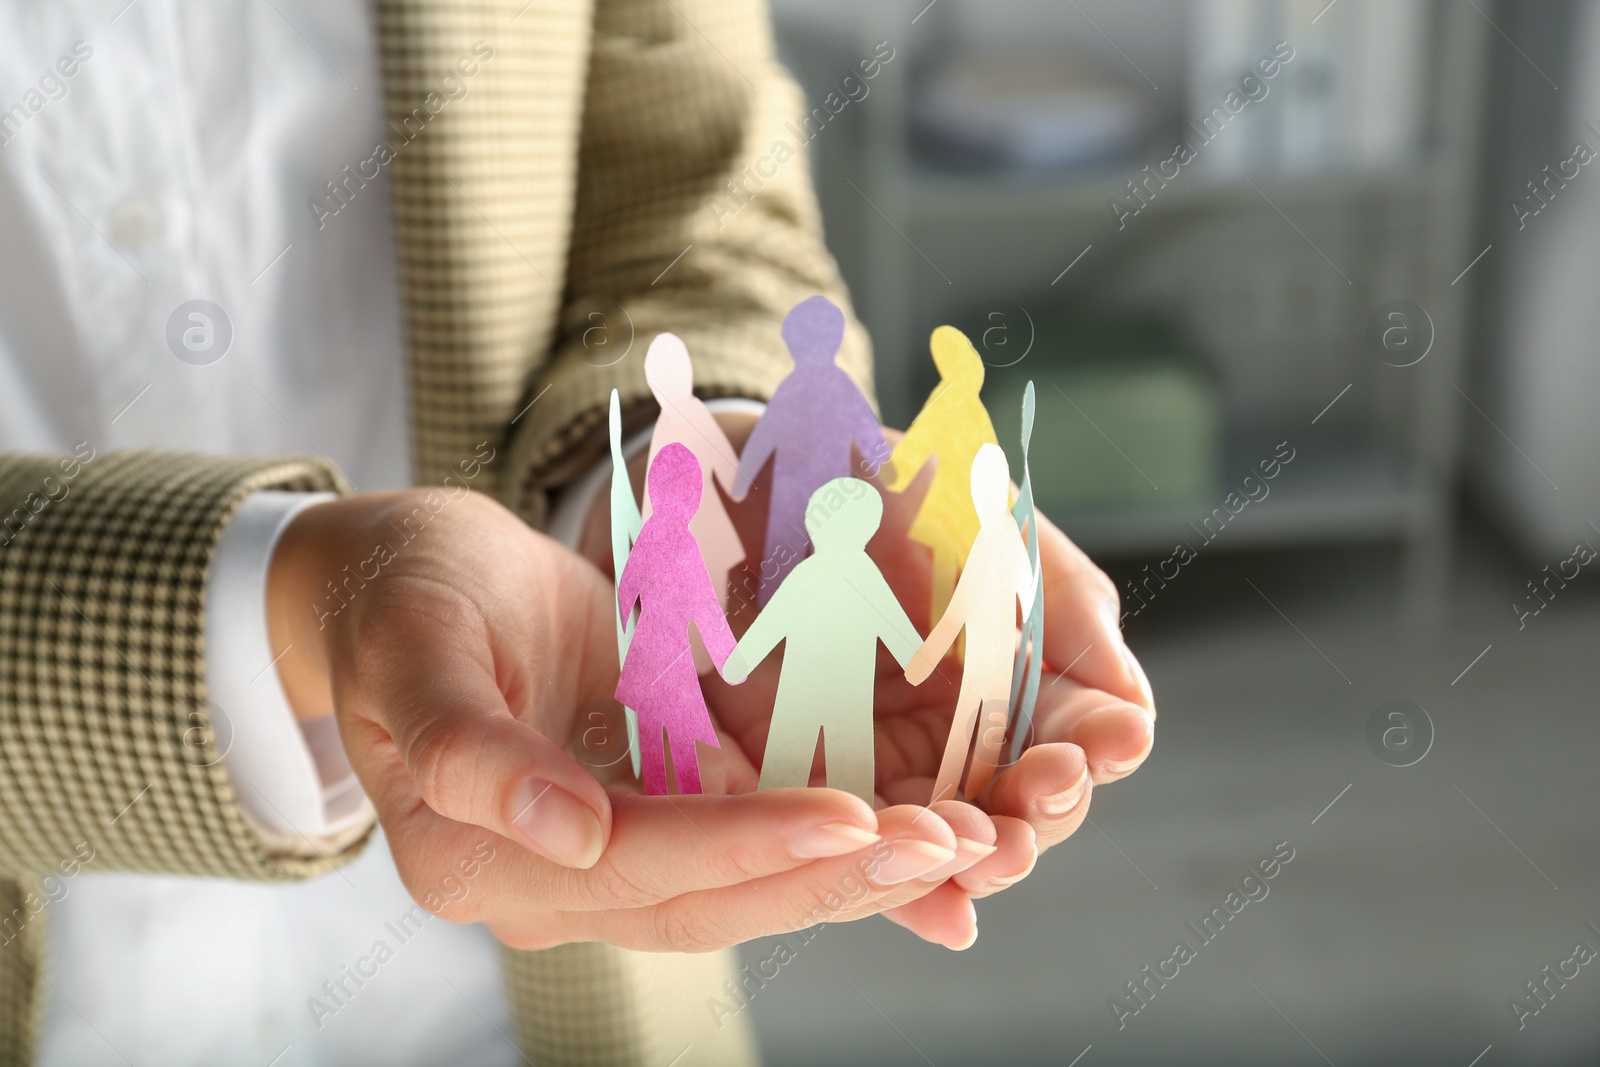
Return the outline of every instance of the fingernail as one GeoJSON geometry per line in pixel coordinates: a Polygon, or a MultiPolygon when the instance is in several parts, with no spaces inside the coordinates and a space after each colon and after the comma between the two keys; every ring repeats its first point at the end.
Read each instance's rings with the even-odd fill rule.
{"type": "Polygon", "coordinates": [[[1139,689],[1142,696],[1142,703],[1152,719],[1156,718],[1156,713],[1151,686],[1142,667],[1125,644],[1121,653],[1127,674],[1139,689]]]}
{"type": "Polygon", "coordinates": [[[949,863],[918,877],[924,882],[940,882],[967,869],[996,851],[996,846],[957,836],[956,858],[949,863]]]}
{"type": "Polygon", "coordinates": [[[835,857],[852,853],[881,840],[881,835],[852,825],[841,823],[830,823],[805,829],[790,842],[790,853],[798,859],[814,859],[835,857]]]}
{"type": "Polygon", "coordinates": [[[957,856],[954,850],[916,839],[899,839],[889,844],[889,856],[877,865],[877,870],[868,874],[869,880],[879,887],[893,886],[918,877],[947,864],[957,856]]]}
{"type": "Polygon", "coordinates": [[[1120,614],[1117,600],[1107,600],[1102,604],[1101,613],[1104,623],[1111,635],[1118,644],[1122,643],[1120,614]]]}
{"type": "Polygon", "coordinates": [[[537,777],[524,783],[515,796],[511,824],[535,851],[565,866],[586,869],[593,866],[600,856],[603,846],[602,824],[593,809],[565,790],[537,777]]]}
{"type": "Polygon", "coordinates": [[[1062,816],[1075,809],[1082,800],[1088,787],[1089,777],[1086,767],[1073,785],[1058,793],[1038,798],[1036,804],[1041,812],[1049,816],[1062,816]]]}
{"type": "Polygon", "coordinates": [[[965,951],[974,945],[978,937],[978,931],[975,926],[966,939],[961,943],[949,946],[952,951],[965,951]]]}
{"type": "Polygon", "coordinates": [[[1148,755],[1148,752],[1132,759],[1119,761],[1105,760],[1099,764],[1106,773],[1113,774],[1124,774],[1140,766],[1148,755]]]}
{"type": "Polygon", "coordinates": [[[1035,849],[1026,868],[1020,872],[1010,876],[998,877],[989,880],[989,884],[996,890],[1004,889],[1021,881],[1031,874],[1037,862],[1039,852],[1035,849]]]}

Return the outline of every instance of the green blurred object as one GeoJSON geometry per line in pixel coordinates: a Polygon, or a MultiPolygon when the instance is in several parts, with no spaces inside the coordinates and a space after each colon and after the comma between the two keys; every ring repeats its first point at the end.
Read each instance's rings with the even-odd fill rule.
{"type": "Polygon", "coordinates": [[[1026,357],[1008,366],[994,365],[1016,357],[991,358],[980,343],[978,349],[990,361],[983,396],[1014,471],[1020,469],[1019,435],[1023,387],[1028,379],[1036,381],[1037,417],[1031,449],[1034,490],[1040,506],[1058,519],[1074,514],[1165,507],[1212,499],[1219,487],[1223,436],[1219,394],[1213,375],[1202,359],[1157,317],[1066,316],[1037,320],[1034,345],[1026,357]]]}

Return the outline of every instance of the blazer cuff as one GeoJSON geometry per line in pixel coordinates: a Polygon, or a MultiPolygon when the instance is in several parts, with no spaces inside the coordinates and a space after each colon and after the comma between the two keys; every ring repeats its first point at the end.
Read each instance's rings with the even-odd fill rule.
{"type": "Polygon", "coordinates": [[[73,460],[0,454],[0,515],[23,514],[0,553],[0,873],[49,871],[85,840],[95,848],[97,869],[274,881],[312,876],[355,855],[355,843],[314,856],[277,855],[268,850],[241,808],[209,708],[206,668],[207,575],[218,544],[243,502],[258,491],[341,492],[347,487],[331,465],[311,459],[235,459],[142,451],[94,455],[73,460]]]}

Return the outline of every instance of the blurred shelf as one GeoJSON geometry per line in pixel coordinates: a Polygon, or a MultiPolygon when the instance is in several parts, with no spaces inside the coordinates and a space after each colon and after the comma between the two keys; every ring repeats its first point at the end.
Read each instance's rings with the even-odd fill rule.
{"type": "Polygon", "coordinates": [[[1408,477],[1402,458],[1369,448],[1345,453],[1323,447],[1298,449],[1295,458],[1270,482],[1268,496],[1247,504],[1223,526],[1213,518],[1210,542],[1203,522],[1215,509],[1229,515],[1222,502],[1230,491],[1245,497],[1241,484],[1259,460],[1273,456],[1272,443],[1229,447],[1220,485],[1211,500],[1192,499],[1176,505],[1093,512],[1040,500],[1040,504],[1089,555],[1099,558],[1165,556],[1183,542],[1198,553],[1387,540],[1406,537],[1430,517],[1436,496],[1408,477]]]}
{"type": "MultiPolygon", "coordinates": [[[[913,167],[904,172],[901,184],[904,201],[913,219],[948,220],[1075,215],[1093,211],[1109,215],[1108,201],[1128,198],[1127,182],[1140,175],[1142,165],[1130,161],[1115,167],[1042,175],[960,173],[913,167]]],[[[1230,207],[1266,200],[1276,206],[1380,197],[1418,197],[1438,188],[1443,176],[1436,165],[1420,162],[1399,168],[1215,177],[1184,171],[1155,192],[1148,206],[1158,212],[1177,209],[1230,207]]]]}

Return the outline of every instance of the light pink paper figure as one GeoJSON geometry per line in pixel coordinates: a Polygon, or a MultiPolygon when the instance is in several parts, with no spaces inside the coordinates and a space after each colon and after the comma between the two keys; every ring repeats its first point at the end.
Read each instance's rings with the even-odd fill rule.
{"type": "Polygon", "coordinates": [[[638,715],[643,783],[647,794],[663,795],[667,792],[662,731],[666,732],[680,793],[700,793],[701,787],[695,741],[720,748],[690,654],[689,626],[692,622],[719,669],[736,645],[689,526],[699,504],[704,478],[692,452],[676,442],[663,448],[647,472],[647,488],[655,500],[655,511],[643,525],[618,582],[618,615],[628,617],[637,603],[640,609],[614,697],[638,715]]]}
{"type": "Polygon", "coordinates": [[[747,631],[724,665],[724,678],[737,685],[783,641],[783,663],[758,788],[808,786],[819,732],[823,739],[827,786],[853,793],[871,805],[874,794],[874,702],[878,640],[882,640],[903,668],[922,644],[920,636],[865,548],[881,523],[884,502],[869,482],[847,477],[829,481],[812,495],[805,522],[816,553],[797,565],[747,631]]]}
{"type": "Polygon", "coordinates": [[[806,555],[810,543],[803,526],[808,501],[818,488],[837,477],[874,475],[890,453],[877,417],[852,377],[834,363],[846,330],[843,311],[821,295],[804,300],[789,311],[781,330],[796,367],[778,386],[740,456],[736,497],[742,500],[764,464],[773,459],[773,477],[757,603],[765,605],[786,574],[806,555]],[[852,445],[863,455],[863,469],[855,470],[852,461],[852,445]]]}
{"type": "Polygon", "coordinates": [[[1004,453],[997,444],[986,444],[979,448],[971,466],[970,493],[980,525],[946,610],[916,654],[905,676],[914,685],[926,680],[961,630],[965,631],[965,659],[952,726],[932,795],[934,801],[952,798],[957,790],[980,711],[984,714],[966,787],[966,797],[976,797],[989,782],[998,760],[1007,725],[1019,603],[1024,611],[1033,604],[1035,575],[1022,535],[1008,507],[1009,471],[1004,453]]]}
{"type": "MultiPolygon", "coordinates": [[[[699,508],[690,524],[718,597],[720,606],[727,607],[729,571],[744,559],[743,545],[734,524],[724,508],[714,485],[717,480],[731,493],[735,486],[739,467],[736,452],[713,415],[693,391],[693,369],[690,356],[681,339],[670,333],[661,333],[651,342],[644,361],[645,377],[661,409],[650,443],[649,457],[652,462],[665,446],[677,442],[692,451],[702,470],[702,490],[699,508]]],[[[652,510],[648,481],[641,515],[648,520],[652,510]]],[[[699,665],[702,672],[710,666],[699,665]]]]}

